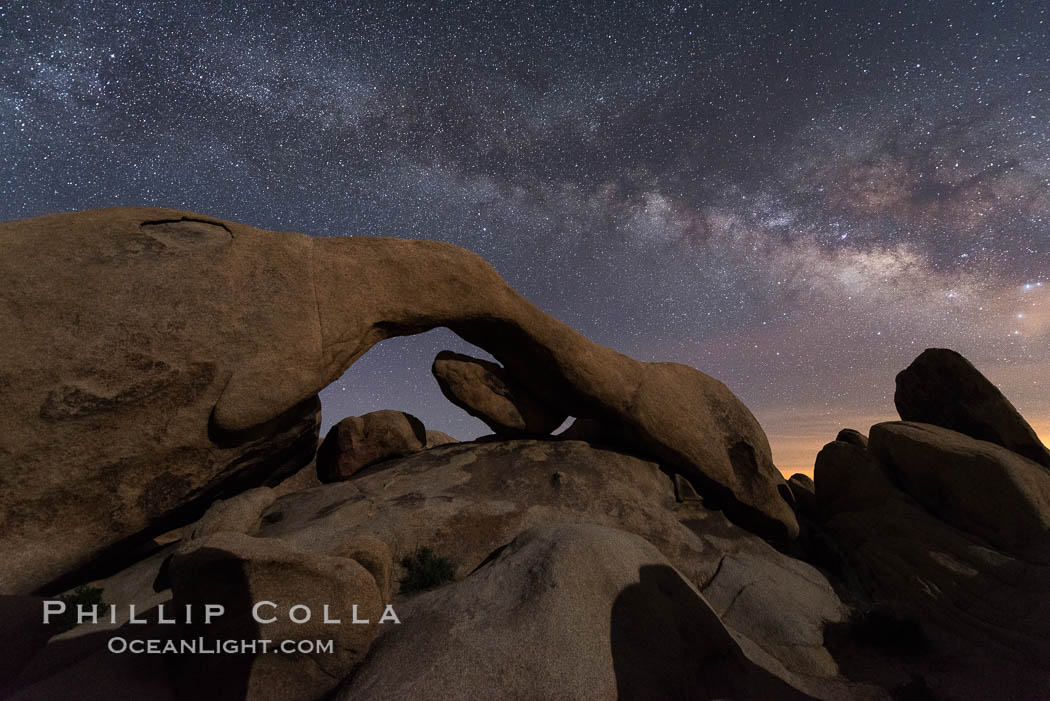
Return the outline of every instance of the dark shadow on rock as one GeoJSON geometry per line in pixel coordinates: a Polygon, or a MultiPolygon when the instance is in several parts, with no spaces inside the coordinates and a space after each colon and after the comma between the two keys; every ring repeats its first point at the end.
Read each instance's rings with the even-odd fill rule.
{"type": "Polygon", "coordinates": [[[639,568],[639,582],[626,588],[615,600],[611,615],[611,645],[619,699],[629,701],[634,699],[691,700],[736,699],[802,699],[809,698],[746,657],[716,614],[673,568],[665,565],[648,565],[639,568]]]}
{"type": "Polygon", "coordinates": [[[841,674],[852,680],[877,685],[887,690],[889,697],[895,701],[938,701],[944,697],[931,689],[925,676],[935,665],[931,665],[936,652],[919,619],[883,606],[853,611],[848,620],[827,625],[824,634],[825,646],[835,659],[841,674]]]}
{"type": "Polygon", "coordinates": [[[158,623],[158,608],[137,614],[146,624],[127,623],[118,628],[93,631],[67,638],[52,640],[27,663],[10,686],[4,689],[3,698],[14,698],[22,701],[76,698],[91,701],[120,698],[133,698],[145,701],[169,701],[175,697],[170,655],[119,653],[111,652],[108,646],[112,638],[122,638],[129,642],[135,640],[178,640],[178,625],[158,623]]]}
{"type": "Polygon", "coordinates": [[[866,611],[856,611],[845,621],[827,625],[825,632],[825,639],[829,646],[834,646],[838,643],[849,642],[870,648],[885,656],[905,658],[916,658],[930,651],[930,642],[919,620],[884,607],[876,607],[866,611]]]}
{"type": "Polygon", "coordinates": [[[766,542],[782,554],[806,563],[819,571],[826,579],[842,602],[855,609],[867,609],[871,607],[871,584],[865,580],[863,572],[857,569],[838,543],[819,520],[800,514],[798,518],[800,530],[798,538],[793,540],[766,538],[766,542]]]}
{"type": "Polygon", "coordinates": [[[867,605],[841,597],[856,610],[850,620],[825,627],[824,643],[845,678],[886,688],[893,699],[927,701],[931,699],[978,700],[993,698],[1016,699],[1050,699],[1050,643],[1045,606],[1050,557],[1050,537],[1026,550],[1021,557],[997,553],[985,543],[937,519],[907,497],[895,494],[885,503],[861,510],[835,514],[839,531],[829,530],[831,538],[839,534],[849,568],[870,592],[867,605]],[[862,539],[864,548],[849,549],[862,539]]]}
{"type": "Polygon", "coordinates": [[[123,540],[105,550],[86,564],[60,576],[34,591],[35,595],[55,597],[66,591],[87,583],[108,578],[154,555],[165,548],[168,544],[161,544],[154,540],[154,536],[173,529],[175,525],[168,527],[168,522],[123,540]]]}
{"type": "Polygon", "coordinates": [[[896,701],[939,701],[939,697],[933,693],[926,681],[922,676],[912,676],[909,680],[897,685],[891,692],[891,697],[896,701]]]}
{"type": "Polygon", "coordinates": [[[48,640],[56,631],[57,626],[44,624],[42,615],[44,599],[40,597],[22,596],[0,596],[0,697],[5,697],[4,693],[8,686],[37,652],[45,646],[48,640]]]}
{"type": "Polygon", "coordinates": [[[153,591],[158,593],[171,588],[170,567],[174,552],[163,560],[152,585],[153,591]]]}
{"type": "MultiPolygon", "coordinates": [[[[185,639],[199,639],[213,648],[221,640],[256,640],[263,637],[251,611],[254,604],[247,579],[242,569],[243,563],[226,551],[213,548],[204,548],[192,553],[192,567],[184,572],[175,561],[170,569],[176,610],[184,610],[187,604],[194,606],[194,620],[188,625],[180,626],[185,639]],[[204,604],[220,604],[226,609],[221,618],[209,625],[203,622],[204,604]]],[[[188,654],[176,657],[176,686],[179,698],[200,701],[240,700],[248,698],[249,682],[255,655],[238,653],[188,654]]]]}

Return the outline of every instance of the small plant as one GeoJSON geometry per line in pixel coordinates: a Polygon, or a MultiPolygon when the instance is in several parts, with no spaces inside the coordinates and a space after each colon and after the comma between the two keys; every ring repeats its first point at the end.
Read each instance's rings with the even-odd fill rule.
{"type": "Polygon", "coordinates": [[[400,592],[403,594],[432,588],[453,580],[455,573],[455,568],[450,560],[437,554],[430,547],[421,547],[414,553],[403,558],[401,564],[406,570],[405,575],[400,581],[400,592]]]}
{"type": "Polygon", "coordinates": [[[102,588],[85,585],[81,585],[72,591],[59,597],[59,600],[66,604],[66,610],[55,620],[58,628],[58,633],[62,633],[77,627],[77,605],[89,608],[95,604],[101,609],[104,605],[102,601],[102,588]]]}

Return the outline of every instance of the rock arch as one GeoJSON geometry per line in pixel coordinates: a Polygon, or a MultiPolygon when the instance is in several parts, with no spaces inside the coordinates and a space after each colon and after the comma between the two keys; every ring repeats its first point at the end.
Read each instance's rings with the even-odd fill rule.
{"type": "Polygon", "coordinates": [[[104,553],[193,517],[214,499],[304,465],[317,439],[317,394],[381,339],[445,327],[495,356],[512,376],[570,415],[598,420],[623,436],[625,444],[687,476],[711,504],[723,507],[730,518],[766,535],[794,537],[798,528],[792,509],[780,494],[783,480],[772,462],[768,441],[754,416],[722,383],[690,367],[671,363],[642,363],[591,341],[518,295],[481,257],[446,243],[365,237],[317,238],[269,231],[177,210],[120,208],[53,215],[0,224],[0,331],[9,341],[0,351],[0,385],[5,391],[0,440],[0,529],[0,592],[17,593],[38,589],[104,553]],[[57,415],[42,408],[56,397],[84,404],[57,415]],[[732,459],[744,445],[753,460],[732,459]]]}

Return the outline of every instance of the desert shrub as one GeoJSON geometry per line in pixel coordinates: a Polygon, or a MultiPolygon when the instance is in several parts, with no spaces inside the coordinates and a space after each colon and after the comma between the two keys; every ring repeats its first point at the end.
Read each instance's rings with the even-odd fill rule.
{"type": "Polygon", "coordinates": [[[102,599],[102,588],[82,585],[58,598],[66,604],[66,610],[55,620],[59,633],[73,629],[77,624],[77,605],[88,607],[96,604],[101,609],[104,605],[102,599]]]}
{"type": "Polygon", "coordinates": [[[405,570],[405,575],[400,581],[400,593],[408,593],[432,588],[453,580],[455,573],[455,568],[450,560],[438,554],[428,547],[422,547],[412,554],[404,557],[401,562],[405,570]]]}

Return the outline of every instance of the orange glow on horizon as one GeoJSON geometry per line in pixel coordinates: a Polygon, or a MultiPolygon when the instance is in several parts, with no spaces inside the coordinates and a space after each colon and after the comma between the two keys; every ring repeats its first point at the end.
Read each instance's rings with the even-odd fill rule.
{"type": "MultiPolygon", "coordinates": [[[[867,435],[870,426],[881,421],[898,420],[894,417],[854,417],[845,423],[828,419],[824,421],[802,420],[796,425],[796,431],[782,425],[777,425],[778,431],[768,430],[768,436],[773,453],[774,462],[786,478],[796,473],[802,473],[812,478],[816,456],[824,445],[833,440],[840,428],[854,428],[867,435]]],[[[1028,420],[1044,445],[1050,445],[1050,417],[1028,420]]]]}

